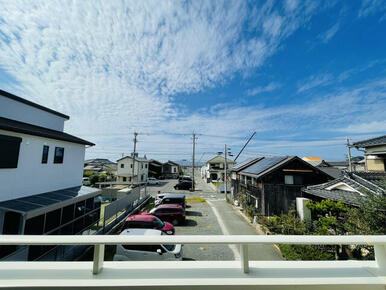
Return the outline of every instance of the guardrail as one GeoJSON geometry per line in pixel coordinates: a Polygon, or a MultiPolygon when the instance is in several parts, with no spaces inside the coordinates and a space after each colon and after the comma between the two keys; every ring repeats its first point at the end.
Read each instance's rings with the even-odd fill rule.
{"type": "Polygon", "coordinates": [[[96,236],[92,235],[88,236],[51,235],[2,235],[0,238],[0,245],[94,245],[93,269],[92,270],[93,274],[97,274],[101,272],[103,268],[105,245],[113,245],[122,244],[131,245],[178,244],[237,244],[240,248],[240,256],[241,268],[244,273],[249,273],[249,268],[248,245],[257,244],[285,244],[308,245],[365,245],[374,246],[375,250],[375,257],[379,272],[386,274],[386,235],[372,236],[308,236],[290,235],[286,236],[282,235],[263,236],[255,235],[200,235],[188,236],[184,235],[178,236],[124,236],[114,235],[96,236]]]}

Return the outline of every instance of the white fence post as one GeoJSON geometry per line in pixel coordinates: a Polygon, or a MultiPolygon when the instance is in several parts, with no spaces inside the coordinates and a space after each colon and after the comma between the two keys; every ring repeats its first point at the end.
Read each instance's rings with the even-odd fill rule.
{"type": "Polygon", "coordinates": [[[103,266],[104,258],[105,245],[103,244],[97,244],[99,245],[94,245],[93,267],[93,274],[99,274],[102,270],[103,266]]]}
{"type": "Polygon", "coordinates": [[[249,264],[248,249],[248,245],[246,244],[241,244],[240,247],[240,255],[241,267],[244,273],[248,273],[249,271],[249,264]]]}
{"type": "Polygon", "coordinates": [[[374,248],[375,255],[375,259],[376,261],[380,272],[386,274],[386,245],[375,245],[374,248]]]}

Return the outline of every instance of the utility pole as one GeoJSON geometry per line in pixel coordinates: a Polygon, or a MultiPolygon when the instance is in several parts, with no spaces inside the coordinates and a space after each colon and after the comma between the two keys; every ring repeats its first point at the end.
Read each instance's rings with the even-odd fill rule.
{"type": "Polygon", "coordinates": [[[195,191],[195,147],[196,139],[196,135],[197,134],[193,133],[192,138],[193,143],[192,154],[192,191],[195,191]]]}
{"type": "Polygon", "coordinates": [[[228,201],[227,190],[227,146],[225,143],[224,148],[224,155],[225,159],[224,166],[224,192],[226,199],[226,201],[228,201]]]}
{"type": "Polygon", "coordinates": [[[138,133],[136,132],[134,132],[134,147],[132,159],[132,172],[131,185],[133,188],[134,184],[134,175],[135,159],[136,149],[137,137],[138,133]]]}
{"type": "Polygon", "coordinates": [[[254,132],[243,147],[237,155],[235,159],[234,158],[235,163],[236,161],[245,148],[251,140],[256,134],[256,132],[254,132]]]}
{"type": "Polygon", "coordinates": [[[352,168],[351,155],[351,147],[350,143],[349,138],[346,139],[347,143],[348,155],[349,168],[349,172],[352,172],[352,168]]]}

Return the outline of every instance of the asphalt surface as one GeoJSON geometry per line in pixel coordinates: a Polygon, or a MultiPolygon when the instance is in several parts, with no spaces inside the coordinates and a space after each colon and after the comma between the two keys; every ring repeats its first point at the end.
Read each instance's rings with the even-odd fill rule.
{"type": "MultiPolygon", "coordinates": [[[[205,203],[194,201],[188,201],[189,206],[186,210],[187,218],[186,226],[176,226],[176,235],[219,235],[223,234],[238,235],[254,235],[259,234],[255,228],[242,217],[238,210],[225,201],[224,193],[217,193],[206,183],[199,177],[196,180],[196,189],[194,193],[187,190],[174,190],[174,186],[178,180],[162,180],[161,185],[152,185],[147,187],[147,191],[154,197],[158,192],[182,193],[188,198],[201,197],[205,199],[205,203]]],[[[239,260],[239,249],[234,245],[227,246],[225,245],[184,245],[184,257],[188,260],[239,260]]],[[[280,253],[274,246],[266,245],[253,245],[249,246],[249,260],[281,260],[283,259],[280,253]]]]}

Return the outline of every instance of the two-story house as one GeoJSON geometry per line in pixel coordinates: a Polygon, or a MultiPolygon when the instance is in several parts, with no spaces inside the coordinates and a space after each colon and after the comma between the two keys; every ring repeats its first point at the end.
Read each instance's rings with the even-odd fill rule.
{"type": "Polygon", "coordinates": [[[136,152],[134,156],[133,152],[130,156],[126,156],[118,160],[117,161],[117,181],[122,182],[131,182],[136,183],[147,182],[148,176],[149,164],[149,160],[145,156],[140,158],[136,152]]]}
{"type": "Polygon", "coordinates": [[[268,216],[276,214],[286,213],[293,205],[297,197],[302,197],[301,187],[317,184],[329,181],[333,178],[329,175],[296,156],[266,156],[247,160],[238,164],[231,169],[232,187],[231,193],[235,199],[239,199],[239,195],[244,194],[249,204],[255,206],[257,211],[261,214],[268,216]]]}
{"type": "Polygon", "coordinates": [[[162,173],[163,177],[167,179],[172,178],[178,178],[180,171],[180,165],[174,162],[169,160],[169,161],[163,164],[162,167],[162,173]]]}
{"type": "MultiPolygon", "coordinates": [[[[223,156],[217,156],[207,161],[205,166],[205,170],[204,178],[207,182],[208,183],[214,181],[220,180],[224,180],[225,159],[223,156]]],[[[228,169],[234,166],[235,164],[234,160],[226,159],[227,167],[228,169]]]]}
{"type": "Polygon", "coordinates": [[[352,144],[356,149],[363,148],[365,149],[365,170],[367,171],[382,172],[386,172],[386,135],[378,137],[356,142],[352,144]]]}
{"type": "MultiPolygon", "coordinates": [[[[70,118],[63,114],[11,94],[0,90],[0,234],[80,234],[94,223],[99,220],[100,208],[99,190],[82,186],[83,166],[86,146],[93,146],[93,143],[68,134],[63,132],[64,122],[70,118]]],[[[30,247],[0,246],[0,259],[6,259],[10,257],[14,260],[34,260],[43,256],[49,248],[37,246],[30,247]]]]}

